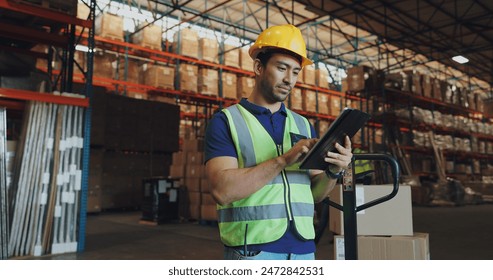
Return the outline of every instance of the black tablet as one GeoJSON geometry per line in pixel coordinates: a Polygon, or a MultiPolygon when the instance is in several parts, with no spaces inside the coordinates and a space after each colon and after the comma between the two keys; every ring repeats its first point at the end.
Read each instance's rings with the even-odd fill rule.
{"type": "Polygon", "coordinates": [[[326,170],[330,164],[330,163],[323,161],[328,151],[336,152],[335,144],[336,142],[344,146],[344,139],[346,135],[352,138],[365,124],[370,119],[370,115],[357,109],[348,108],[344,108],[334,122],[332,123],[327,131],[307,154],[300,164],[300,169],[315,169],[326,170]]]}

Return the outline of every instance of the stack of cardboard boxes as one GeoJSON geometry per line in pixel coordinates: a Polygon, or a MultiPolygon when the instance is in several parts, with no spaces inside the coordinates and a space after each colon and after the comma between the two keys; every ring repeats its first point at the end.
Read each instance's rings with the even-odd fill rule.
{"type": "MultiPolygon", "coordinates": [[[[375,260],[426,260],[430,259],[429,243],[429,237],[428,233],[418,233],[413,231],[411,192],[410,186],[406,185],[400,185],[397,195],[392,199],[361,211],[357,212],[357,228],[350,231],[356,230],[357,236],[357,249],[358,259],[375,260]]],[[[331,207],[329,213],[329,229],[336,234],[334,238],[334,259],[345,259],[344,244],[344,213],[337,209],[331,207]]],[[[355,193],[356,197],[356,205],[359,206],[385,196],[392,192],[393,185],[356,185],[355,193]]],[[[343,195],[342,186],[337,186],[330,195],[330,199],[338,204],[343,205],[343,195]]]]}
{"type": "Polygon", "coordinates": [[[249,55],[248,50],[247,48],[242,48],[239,50],[240,68],[246,71],[253,71],[253,61],[249,55]]]}
{"type": "Polygon", "coordinates": [[[210,193],[209,181],[206,177],[205,172],[203,148],[204,143],[202,139],[194,139],[185,139],[183,143],[181,151],[173,153],[172,165],[170,167],[170,177],[179,179],[179,185],[185,189],[188,194],[188,200],[183,202],[182,208],[186,210],[181,213],[184,218],[192,220],[217,221],[216,204],[210,193]]]}
{"type": "Polygon", "coordinates": [[[178,139],[179,107],[169,104],[134,99],[116,95],[95,92],[92,101],[92,115],[89,181],[88,212],[98,212],[105,209],[122,208],[139,208],[142,197],[142,178],[157,176],[167,176],[171,162],[171,154],[179,149],[178,139]]]}
{"type": "Polygon", "coordinates": [[[149,48],[151,49],[160,50],[162,49],[161,42],[162,44],[162,30],[160,26],[152,24],[144,23],[137,27],[137,32],[132,35],[132,41],[134,44],[149,48]]]}
{"type": "Polygon", "coordinates": [[[198,71],[198,92],[205,95],[209,95],[218,96],[219,89],[218,88],[218,71],[214,69],[204,68],[200,68],[198,71]]]}
{"type": "Polygon", "coordinates": [[[107,38],[117,41],[124,41],[123,17],[116,15],[108,13],[101,13],[96,17],[95,22],[95,29],[94,31],[96,35],[107,38]]]}
{"type": "Polygon", "coordinates": [[[234,46],[226,44],[224,44],[224,64],[231,67],[240,68],[240,49],[234,46]]]}
{"type": "Polygon", "coordinates": [[[155,64],[143,64],[141,67],[141,83],[147,85],[163,89],[174,89],[174,84],[175,70],[174,66],[170,66],[155,64]]]}
{"type": "Polygon", "coordinates": [[[237,81],[237,77],[236,74],[228,72],[223,72],[222,75],[222,88],[223,98],[233,99],[237,99],[238,93],[237,81]]]}
{"type": "Polygon", "coordinates": [[[243,76],[242,76],[237,79],[237,99],[240,100],[241,98],[245,98],[249,96],[253,90],[254,89],[255,81],[254,79],[249,77],[243,76]]]}
{"type": "Polygon", "coordinates": [[[213,39],[205,38],[200,38],[199,41],[199,58],[202,60],[214,63],[218,63],[219,61],[218,56],[219,50],[219,46],[217,40],[213,39]]]}
{"type": "Polygon", "coordinates": [[[199,38],[198,33],[194,30],[188,28],[184,28],[174,34],[173,50],[171,50],[175,53],[194,58],[199,58],[199,38]]]}

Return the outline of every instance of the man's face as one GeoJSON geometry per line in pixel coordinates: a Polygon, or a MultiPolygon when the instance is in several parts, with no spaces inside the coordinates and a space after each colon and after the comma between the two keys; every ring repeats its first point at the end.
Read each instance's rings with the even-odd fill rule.
{"type": "Polygon", "coordinates": [[[295,85],[300,71],[301,71],[301,66],[298,60],[287,54],[274,54],[268,61],[267,65],[263,67],[259,75],[262,94],[267,102],[271,103],[282,102],[286,99],[295,85]]]}

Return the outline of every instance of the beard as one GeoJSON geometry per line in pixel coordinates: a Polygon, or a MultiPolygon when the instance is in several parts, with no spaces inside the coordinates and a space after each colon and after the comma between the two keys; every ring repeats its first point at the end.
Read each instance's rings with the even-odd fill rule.
{"type": "Polygon", "coordinates": [[[262,91],[261,92],[267,102],[271,103],[284,102],[287,98],[291,92],[291,88],[287,93],[277,92],[276,90],[278,86],[278,85],[274,86],[270,85],[267,81],[263,80],[260,83],[262,91]]]}

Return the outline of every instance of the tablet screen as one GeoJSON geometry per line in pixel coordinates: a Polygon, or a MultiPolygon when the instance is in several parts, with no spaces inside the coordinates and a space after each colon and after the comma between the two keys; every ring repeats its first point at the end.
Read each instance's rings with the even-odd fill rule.
{"type": "Polygon", "coordinates": [[[344,146],[344,139],[346,135],[352,138],[365,124],[370,119],[370,115],[357,109],[348,108],[344,108],[334,122],[332,123],[327,131],[307,154],[300,164],[300,169],[316,169],[325,170],[329,167],[330,163],[325,162],[324,159],[328,151],[336,152],[335,144],[338,143],[344,146]]]}

